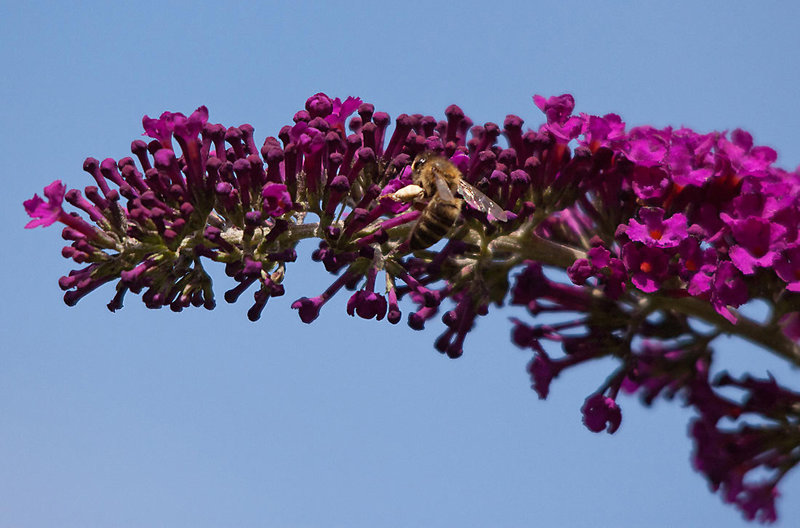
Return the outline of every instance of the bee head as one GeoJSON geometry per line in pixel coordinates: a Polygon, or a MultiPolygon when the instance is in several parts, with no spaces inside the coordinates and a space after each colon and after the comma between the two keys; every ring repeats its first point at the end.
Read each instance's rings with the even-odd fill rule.
{"type": "Polygon", "coordinates": [[[417,156],[411,164],[411,170],[418,174],[422,170],[425,165],[432,160],[434,160],[443,157],[432,150],[427,150],[417,155],[417,156]]]}
{"type": "Polygon", "coordinates": [[[420,171],[425,164],[434,154],[430,151],[425,151],[425,152],[418,154],[412,163],[411,167],[412,171],[416,173],[420,171]]]}

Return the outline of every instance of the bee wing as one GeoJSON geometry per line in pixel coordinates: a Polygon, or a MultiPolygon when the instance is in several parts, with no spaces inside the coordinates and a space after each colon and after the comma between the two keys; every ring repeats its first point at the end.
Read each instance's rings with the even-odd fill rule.
{"type": "Polygon", "coordinates": [[[498,220],[505,222],[507,221],[507,216],[506,211],[495,202],[479,190],[463,180],[459,180],[458,189],[459,193],[463,196],[466,202],[476,209],[483,211],[491,215],[498,220]]]}
{"type": "Polygon", "coordinates": [[[454,201],[455,197],[452,192],[446,181],[442,177],[435,173],[435,184],[437,189],[437,193],[442,200],[447,201],[454,201]]]}

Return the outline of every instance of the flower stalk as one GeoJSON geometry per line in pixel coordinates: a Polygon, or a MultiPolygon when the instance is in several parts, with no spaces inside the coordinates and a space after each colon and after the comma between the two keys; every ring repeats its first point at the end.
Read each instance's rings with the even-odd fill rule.
{"type": "Polygon", "coordinates": [[[32,227],[63,223],[64,256],[82,266],[58,280],[69,306],[105,283],[117,283],[109,310],[121,309],[127,291],[141,296],[147,307],[180,311],[193,305],[212,309],[217,302],[203,260],[220,262],[236,284],[223,297],[232,303],[253,292],[247,318],[258,321],[270,298],[283,295],[300,240],[318,239],[312,258],[337,277],[323,293],[293,302],[302,321],[309,324],[343,287],[354,292],[344,304],[348,315],[396,324],[409,304],[408,326],[419,331],[441,311],[444,329],[433,346],[451,359],[462,356],[478,319],[506,303],[526,308],[530,320],[513,319],[512,343],[533,353],[528,368],[534,390],[545,399],[555,377],[582,363],[604,357],[616,358],[619,367],[589,394],[580,413],[588,430],[614,432],[622,425],[619,391],[640,394],[645,404],[679,395],[698,412],[691,431],[696,444],[695,466],[724,497],[751,519],[774,521],[778,482],[800,459],[800,396],[769,378],[732,379],[724,370],[710,374],[714,340],[722,334],[737,335],[800,367],[800,174],[774,166],[777,154],[744,131],[700,133],[684,128],[627,127],[618,115],[574,114],[573,96],[533,97],[546,119],[538,128],[524,130],[522,118],[509,114],[501,124],[476,125],[456,104],[446,108],[443,118],[401,113],[390,131],[391,117],[357,98],[332,99],[321,92],[309,98],[290,123],[258,146],[252,125],[232,127],[209,123],[205,106],[188,115],[166,112],[157,118],[143,117],[143,128],[150,141],[134,140],[130,157],[83,163],[94,183],[80,192],[55,181],[24,204],[32,227]],[[436,196],[423,195],[404,203],[393,198],[416,180],[411,163],[424,152],[447,158],[485,199],[466,199],[440,241],[425,249],[411,251],[411,232],[436,215],[424,214],[436,196]],[[766,302],[771,312],[766,324],[743,317],[738,309],[755,298],[766,302]],[[738,390],[745,396],[736,402],[720,395],[721,386],[738,390]],[[544,324],[537,319],[542,314],[564,314],[563,322],[544,324]],[[699,318],[715,329],[701,333],[689,323],[699,318]],[[767,425],[750,425],[747,416],[764,419],[767,425]],[[766,481],[749,478],[766,471],[766,481]],[[64,212],[64,200],[78,211],[64,212]],[[559,281],[544,269],[560,271],[559,281]],[[723,427],[722,417],[739,425],[723,427]],[[493,201],[503,212],[484,206],[493,201]]]}

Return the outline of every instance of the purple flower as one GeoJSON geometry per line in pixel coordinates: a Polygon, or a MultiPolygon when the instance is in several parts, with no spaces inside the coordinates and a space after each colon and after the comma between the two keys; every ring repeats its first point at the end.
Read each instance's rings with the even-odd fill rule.
{"type": "Polygon", "coordinates": [[[793,413],[800,405],[800,393],[782,387],[770,373],[767,378],[756,378],[746,374],[740,379],[733,378],[724,371],[715,381],[715,386],[729,386],[736,387],[748,393],[742,405],[742,412],[756,413],[779,420],[783,416],[793,413]]]}
{"type": "Polygon", "coordinates": [[[173,132],[180,136],[184,140],[195,139],[201,131],[208,119],[208,109],[204,106],[199,106],[188,118],[182,113],[165,112],[157,119],[145,115],[142,120],[143,127],[145,131],[144,135],[158,140],[164,148],[172,149],[171,140],[173,132]]]}
{"type": "Polygon", "coordinates": [[[462,173],[466,173],[468,170],[470,158],[462,152],[456,151],[450,159],[453,164],[457,166],[462,173]]]}
{"type": "Polygon", "coordinates": [[[777,153],[773,148],[762,146],[751,148],[741,161],[742,169],[747,172],[757,172],[765,170],[777,159],[777,153]]]}
{"type": "Polygon", "coordinates": [[[538,263],[531,261],[526,261],[526,267],[516,276],[516,283],[512,291],[512,297],[511,304],[518,305],[528,305],[538,298],[545,294],[549,289],[549,282],[543,273],[542,266],[538,263]]]}
{"type": "Polygon", "coordinates": [[[780,494],[772,483],[754,485],[745,484],[742,491],[737,497],[735,501],[742,511],[748,520],[758,519],[760,523],[771,523],[777,521],[777,514],[775,505],[775,501],[780,494]]]}
{"type": "Polygon", "coordinates": [[[638,212],[643,224],[632,218],[629,222],[626,233],[631,240],[644,243],[647,247],[668,248],[677,247],[687,236],[687,221],[686,216],[680,213],[675,214],[668,219],[664,219],[664,210],[659,208],[643,208],[638,212]]]}
{"type": "Polygon", "coordinates": [[[800,245],[795,245],[788,247],[781,251],[774,263],[776,273],[783,281],[787,283],[787,290],[795,292],[800,292],[800,245]]]}
{"type": "Polygon", "coordinates": [[[142,118],[142,123],[144,130],[144,135],[158,140],[164,148],[171,148],[171,141],[172,133],[174,128],[173,121],[176,114],[175,113],[164,111],[159,118],[151,118],[146,115],[142,118]]]}
{"type": "Polygon", "coordinates": [[[627,276],[624,264],[620,259],[611,257],[611,252],[602,246],[594,246],[587,253],[587,259],[578,259],[567,269],[567,273],[574,284],[580,285],[585,283],[589,276],[597,276],[597,284],[610,299],[617,299],[624,293],[627,276]]]}
{"type": "Polygon", "coordinates": [[[602,246],[594,246],[587,252],[587,256],[594,267],[601,269],[610,265],[612,260],[610,251],[602,246]]]}
{"type": "Polygon", "coordinates": [[[572,282],[577,285],[582,285],[586,283],[587,279],[595,275],[597,269],[592,265],[588,259],[582,258],[583,259],[578,259],[566,270],[567,274],[572,282]]]}
{"type": "Polygon", "coordinates": [[[536,94],[533,98],[535,105],[546,114],[548,124],[550,123],[565,124],[572,112],[575,104],[572,94],[564,94],[559,96],[553,96],[546,99],[542,96],[536,94]]]}
{"type": "Polygon", "coordinates": [[[367,274],[367,279],[363,290],[360,290],[351,296],[347,304],[347,313],[351,316],[358,314],[360,318],[381,320],[386,315],[387,309],[387,303],[384,296],[374,292],[374,286],[376,277],[378,272],[377,268],[370,268],[367,274]]]}
{"type": "Polygon", "coordinates": [[[407,177],[399,177],[392,180],[386,185],[383,188],[379,197],[381,206],[387,213],[398,214],[406,211],[412,206],[412,202],[406,202],[398,201],[390,197],[394,192],[412,183],[409,169],[407,177]]]}
{"type": "Polygon", "coordinates": [[[527,370],[531,378],[532,383],[532,387],[535,391],[540,399],[546,399],[549,393],[550,384],[554,378],[558,376],[560,369],[557,364],[550,360],[550,358],[543,354],[536,354],[532,360],[528,363],[527,370]]]}
{"type": "Polygon", "coordinates": [[[396,324],[400,321],[402,314],[399,308],[397,296],[397,292],[392,283],[392,285],[387,292],[388,300],[388,307],[387,320],[392,324],[396,324]]]}
{"type": "Polygon", "coordinates": [[[627,279],[627,274],[623,262],[619,259],[611,257],[611,252],[601,246],[596,246],[587,251],[587,259],[577,259],[566,271],[572,282],[577,285],[584,285],[588,278],[593,276],[597,277],[597,284],[603,288],[604,293],[612,299],[617,299],[625,290],[625,283],[627,279]]]}
{"type": "Polygon", "coordinates": [[[587,146],[594,152],[601,146],[612,147],[616,147],[626,139],[625,134],[625,124],[617,114],[607,114],[603,117],[584,115],[583,139],[578,141],[580,145],[587,146]]]}
{"type": "Polygon", "coordinates": [[[631,131],[627,155],[630,160],[644,167],[654,167],[662,164],[667,151],[667,146],[662,133],[649,127],[637,127],[631,131]]]}
{"type": "Polygon", "coordinates": [[[691,276],[687,289],[689,294],[696,297],[706,298],[709,296],[713,286],[713,278],[714,272],[712,268],[701,272],[698,272],[691,276]]]}
{"type": "Polygon", "coordinates": [[[387,309],[387,303],[385,297],[373,291],[361,290],[351,296],[347,304],[347,313],[352,316],[357,315],[364,319],[372,319],[381,320],[386,315],[387,309]]]}
{"type": "Polygon", "coordinates": [[[610,259],[608,267],[604,269],[604,273],[600,278],[599,282],[604,292],[610,299],[614,300],[619,299],[622,294],[626,291],[627,273],[623,261],[617,258],[610,259]]]}
{"type": "Polygon", "coordinates": [[[311,323],[318,317],[322,306],[336,294],[344,285],[349,283],[353,280],[360,277],[346,272],[340,276],[319,296],[312,298],[303,297],[295,301],[291,306],[292,309],[297,309],[301,320],[306,323],[311,323]]]}
{"type": "Polygon", "coordinates": [[[262,196],[264,200],[264,214],[273,217],[278,217],[283,215],[287,212],[291,210],[293,205],[292,200],[285,184],[269,183],[262,189],[262,196]]]}
{"type": "MultiPolygon", "coordinates": [[[[349,97],[343,102],[337,97],[332,102],[332,112],[324,118],[333,127],[338,128],[343,131],[344,129],[344,123],[349,116],[362,104],[361,98],[349,97]]],[[[325,94],[316,94],[320,96],[325,94]]]]}
{"type": "MultiPolygon", "coordinates": [[[[77,233],[94,243],[113,244],[107,235],[93,228],[89,223],[79,216],[66,213],[62,207],[66,188],[59,179],[45,187],[43,194],[47,197],[47,202],[36,194],[30,199],[23,202],[26,213],[33,219],[26,224],[25,228],[29,229],[39,226],[46,227],[58,221],[64,224],[77,233]]],[[[89,204],[85,207],[90,210],[90,214],[94,214],[96,210],[89,204]]]]}
{"type": "Polygon", "coordinates": [[[784,429],[777,429],[771,426],[755,427],[745,425],[734,431],[723,430],[712,420],[702,418],[694,421],[690,429],[691,435],[696,443],[693,461],[696,468],[705,474],[714,490],[721,489],[725,500],[738,506],[748,520],[757,518],[761,522],[772,522],[776,519],[775,500],[779,495],[775,487],[779,477],[757,483],[747,482],[744,477],[750,472],[757,469],[771,471],[780,467],[787,459],[792,446],[787,447],[786,438],[797,433],[784,429]]]}
{"type": "Polygon", "coordinates": [[[290,129],[289,134],[291,141],[295,143],[301,151],[315,152],[321,149],[320,141],[324,141],[323,133],[317,128],[310,126],[306,121],[299,121],[290,129]]]}
{"type": "Polygon", "coordinates": [[[540,338],[542,333],[537,331],[516,318],[511,318],[511,320],[514,325],[512,332],[512,342],[521,348],[525,348],[532,347],[535,351],[539,336],[540,338]]]}
{"type": "Polygon", "coordinates": [[[729,252],[730,258],[737,268],[747,275],[753,274],[756,267],[770,267],[778,256],[778,252],[782,247],[781,239],[786,232],[786,228],[781,225],[759,217],[750,217],[739,220],[732,218],[728,215],[723,213],[721,217],[731,228],[732,234],[737,243],[730,248],[729,252]]]}
{"type": "Polygon", "coordinates": [[[660,167],[636,166],[633,171],[632,185],[633,189],[637,196],[643,200],[655,200],[662,199],[670,188],[672,183],[667,173],[660,167]]]}
{"type": "Polygon", "coordinates": [[[644,292],[651,293],[658,290],[662,281],[667,277],[669,257],[662,249],[645,246],[640,246],[633,242],[625,244],[622,249],[622,261],[631,276],[631,280],[635,286],[644,292]]]}
{"type": "Polygon", "coordinates": [[[724,261],[718,267],[714,275],[711,301],[716,311],[731,322],[735,324],[736,318],[730,311],[729,307],[737,307],[747,302],[749,298],[746,285],[742,279],[738,271],[730,261],[724,261]]]}
{"type": "Polygon", "coordinates": [[[563,124],[557,122],[549,123],[543,126],[542,129],[550,132],[559,144],[565,144],[572,140],[577,138],[580,135],[584,125],[583,117],[571,117],[563,124]]]}
{"type": "Polygon", "coordinates": [[[27,214],[33,219],[26,224],[25,228],[28,229],[40,226],[46,227],[59,220],[65,214],[62,208],[62,205],[66,191],[66,187],[59,179],[44,188],[43,193],[47,199],[46,203],[38,194],[34,194],[33,198],[25,201],[23,204],[27,214]]]}
{"type": "Polygon", "coordinates": [[[203,105],[198,108],[187,118],[182,114],[178,113],[173,115],[173,128],[175,135],[180,137],[185,142],[196,139],[201,132],[204,126],[208,121],[208,111],[207,107],[203,105]]]}
{"type": "Polygon", "coordinates": [[[291,306],[292,309],[297,309],[300,317],[303,322],[308,324],[314,321],[319,315],[320,310],[327,300],[322,295],[317,297],[311,298],[303,297],[293,302],[291,306]]]}
{"type": "Polygon", "coordinates": [[[758,182],[747,181],[747,192],[743,188],[743,193],[731,200],[733,215],[722,213],[723,218],[728,224],[732,225],[738,220],[744,220],[750,217],[761,217],[768,218],[772,216],[776,207],[775,200],[768,194],[786,192],[786,189],[769,189],[769,185],[762,185],[763,182],[757,181],[758,182]]]}
{"type": "Polygon", "coordinates": [[[605,430],[611,435],[619,428],[621,421],[621,411],[614,399],[605,396],[601,393],[595,393],[587,398],[581,410],[583,417],[583,423],[589,430],[596,433],[605,430]]]}
{"type": "Polygon", "coordinates": [[[672,181],[682,187],[690,185],[697,187],[703,186],[714,175],[714,159],[708,154],[717,137],[714,133],[702,136],[687,129],[682,129],[675,132],[671,139],[667,160],[671,174],[672,181]]]}
{"type": "Polygon", "coordinates": [[[311,118],[320,117],[326,117],[331,114],[333,107],[333,102],[325,93],[320,92],[310,97],[306,102],[305,107],[311,117],[311,118]]]}
{"type": "Polygon", "coordinates": [[[698,272],[702,270],[711,271],[715,268],[717,261],[717,253],[711,248],[707,248],[703,249],[699,240],[692,236],[688,236],[678,245],[679,263],[679,272],[681,277],[685,280],[690,280],[698,272]]]}

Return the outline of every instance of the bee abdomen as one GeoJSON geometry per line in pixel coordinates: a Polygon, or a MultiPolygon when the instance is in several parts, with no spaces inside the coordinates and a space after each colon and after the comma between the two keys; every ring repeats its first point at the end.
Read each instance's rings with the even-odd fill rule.
{"type": "Polygon", "coordinates": [[[412,230],[409,241],[411,251],[424,249],[436,243],[448,233],[455,223],[460,213],[461,205],[461,201],[439,201],[437,200],[432,202],[424,209],[420,218],[412,230]]]}

